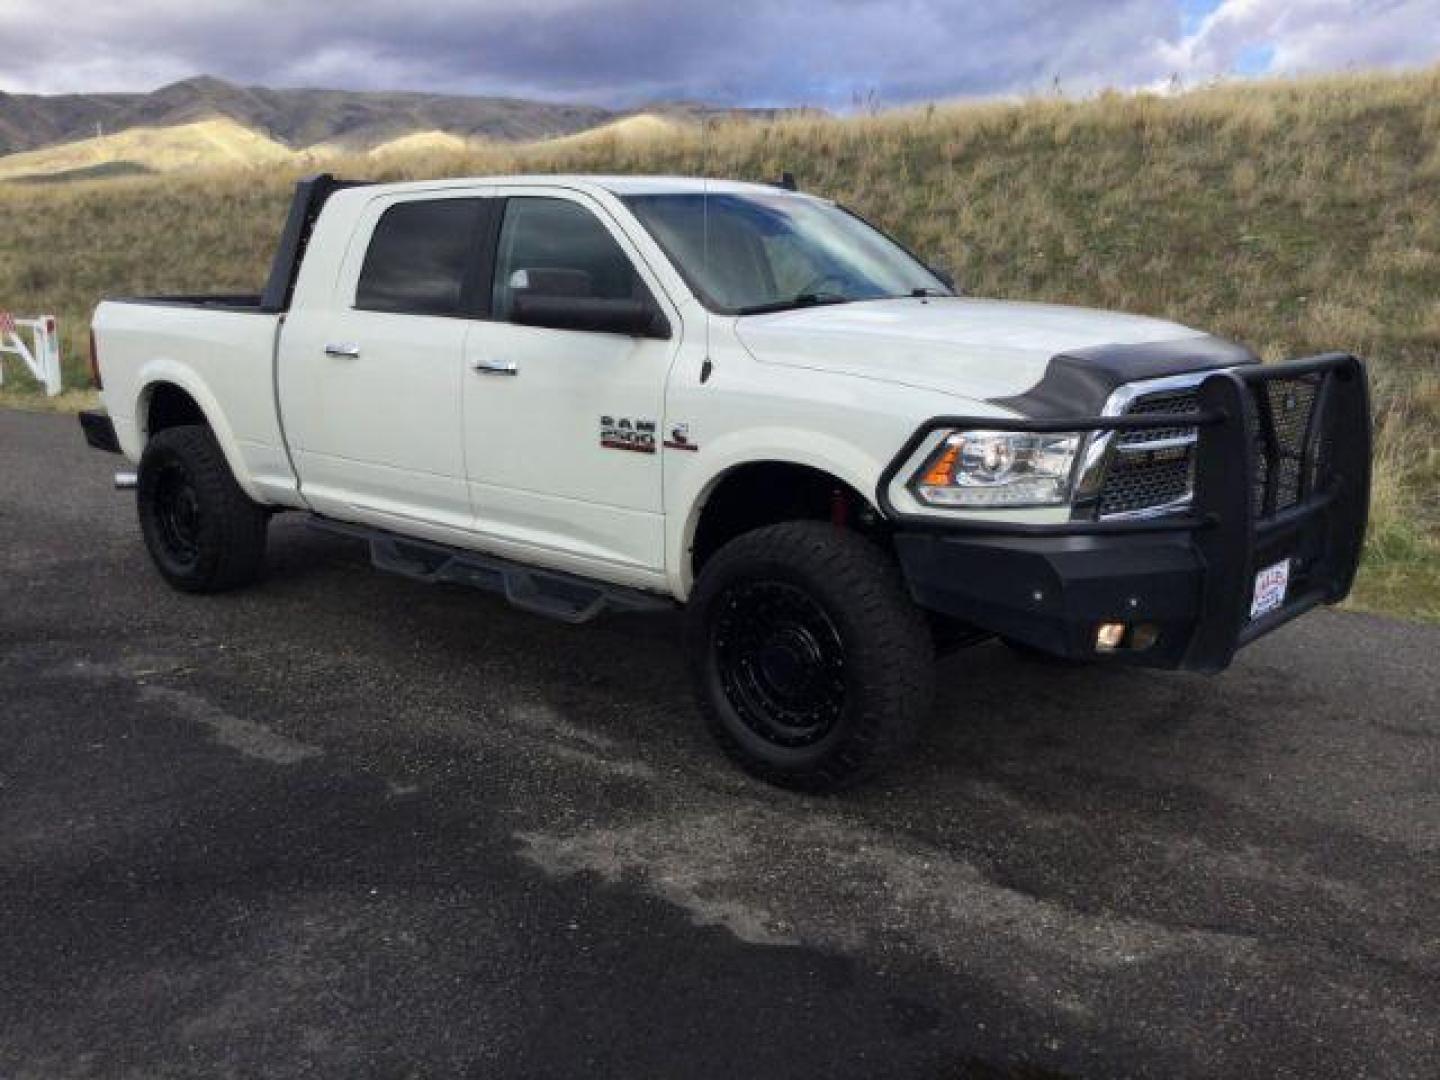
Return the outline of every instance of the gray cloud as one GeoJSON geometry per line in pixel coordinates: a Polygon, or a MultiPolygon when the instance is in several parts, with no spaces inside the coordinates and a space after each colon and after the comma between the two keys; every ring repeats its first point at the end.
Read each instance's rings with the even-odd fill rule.
{"type": "Polygon", "coordinates": [[[651,0],[452,0],[403,5],[391,0],[211,0],[70,0],[59,19],[52,0],[7,0],[0,12],[0,89],[35,91],[145,89],[192,74],[207,73],[246,83],[484,93],[625,105],[661,98],[688,97],[735,104],[810,104],[840,108],[870,92],[884,105],[954,96],[1044,90],[1056,80],[1068,92],[1152,83],[1174,72],[1194,78],[1225,73],[1259,49],[1278,66],[1304,70],[1360,63],[1422,63],[1440,56],[1440,0],[1227,0],[1188,37],[1183,33],[1179,0],[792,0],[680,3],[651,0]]]}

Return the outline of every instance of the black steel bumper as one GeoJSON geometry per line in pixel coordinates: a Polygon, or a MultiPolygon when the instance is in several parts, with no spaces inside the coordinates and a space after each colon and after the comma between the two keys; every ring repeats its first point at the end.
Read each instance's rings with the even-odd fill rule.
{"type": "Polygon", "coordinates": [[[896,525],[895,544],[911,592],[921,606],[1058,655],[1202,671],[1221,671],[1243,645],[1315,607],[1347,596],[1359,562],[1367,522],[1372,432],[1364,366],[1353,356],[1333,354],[1310,359],[1217,372],[1200,383],[1197,411],[1161,415],[1028,421],[942,416],[924,424],[880,480],[880,504],[896,525]],[[1162,517],[1022,525],[970,521],[959,523],[897,513],[885,493],[899,469],[935,429],[968,428],[1055,431],[1135,430],[1180,425],[1197,428],[1194,501],[1189,512],[1162,517]],[[1290,440],[1272,411],[1288,380],[1315,394],[1302,436],[1290,440]],[[1256,574],[1289,559],[1289,587],[1282,606],[1251,618],[1256,574]],[[1122,647],[1097,651],[1097,630],[1107,622],[1126,626],[1122,647]]]}
{"type": "Polygon", "coordinates": [[[104,410],[86,410],[79,413],[79,422],[87,444],[92,448],[112,453],[120,453],[121,449],[113,422],[104,410]]]}

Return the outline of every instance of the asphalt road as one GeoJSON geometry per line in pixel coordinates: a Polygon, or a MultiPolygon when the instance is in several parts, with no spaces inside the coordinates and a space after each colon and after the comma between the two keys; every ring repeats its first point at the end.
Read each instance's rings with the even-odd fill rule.
{"type": "Polygon", "coordinates": [[[1440,629],[1340,613],[1315,614],[1257,644],[1223,677],[1037,667],[985,645],[943,663],[944,697],[920,751],[876,786],[832,800],[792,796],[743,779],[712,749],[686,694],[674,617],[624,617],[577,629],[514,612],[486,594],[417,584],[370,570],[361,545],[277,519],[267,582],[243,594],[199,599],[170,592],[147,565],[129,496],[109,490],[116,459],[84,449],[73,419],[0,412],[0,1077],[338,1076],[1009,1077],[1440,1076],[1440,629]]]}

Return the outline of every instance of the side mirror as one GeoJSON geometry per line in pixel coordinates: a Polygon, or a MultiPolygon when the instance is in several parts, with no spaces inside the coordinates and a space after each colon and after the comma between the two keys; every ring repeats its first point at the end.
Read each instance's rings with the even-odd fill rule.
{"type": "Polygon", "coordinates": [[[670,327],[662,312],[652,304],[641,300],[534,294],[526,290],[517,290],[512,297],[511,320],[518,324],[558,329],[620,334],[636,337],[670,338],[670,327]]]}

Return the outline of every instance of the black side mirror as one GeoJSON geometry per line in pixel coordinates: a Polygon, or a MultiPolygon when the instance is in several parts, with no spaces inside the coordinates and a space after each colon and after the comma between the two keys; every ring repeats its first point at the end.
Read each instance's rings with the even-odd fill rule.
{"type": "Polygon", "coordinates": [[[527,290],[517,290],[512,297],[511,320],[519,324],[558,329],[620,334],[637,337],[670,338],[670,327],[662,312],[652,304],[642,300],[626,298],[621,299],[574,296],[536,295],[527,290]]]}

